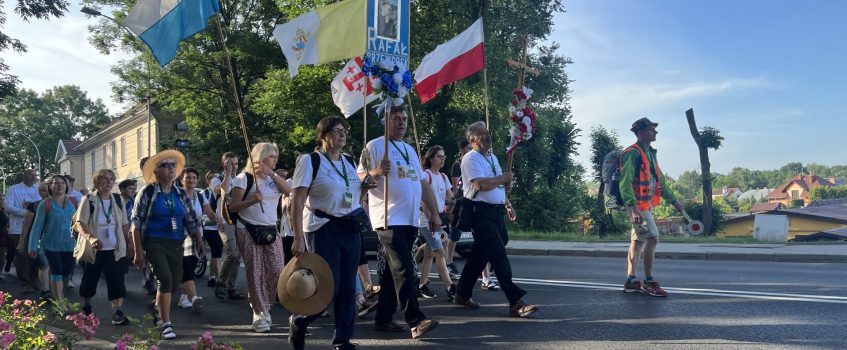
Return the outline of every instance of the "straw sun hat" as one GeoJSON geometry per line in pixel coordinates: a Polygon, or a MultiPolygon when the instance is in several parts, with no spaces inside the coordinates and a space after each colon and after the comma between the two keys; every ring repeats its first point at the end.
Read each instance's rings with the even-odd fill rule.
{"type": "Polygon", "coordinates": [[[334,292],[334,283],[331,269],[322,257],[314,253],[305,252],[300,259],[295,257],[285,266],[278,279],[277,291],[281,304],[290,312],[300,315],[314,315],[326,309],[330,303],[334,292]]]}
{"type": "Polygon", "coordinates": [[[147,159],[142,168],[142,173],[146,183],[151,183],[156,181],[155,171],[161,162],[165,160],[171,159],[175,161],[176,165],[175,171],[178,176],[181,173],[185,165],[185,157],[179,150],[165,150],[155,154],[147,159]]]}

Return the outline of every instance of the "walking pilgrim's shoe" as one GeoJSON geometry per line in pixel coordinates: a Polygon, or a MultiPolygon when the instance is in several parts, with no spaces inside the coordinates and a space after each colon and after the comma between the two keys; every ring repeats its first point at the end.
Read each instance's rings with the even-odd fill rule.
{"type": "Polygon", "coordinates": [[[520,300],[515,304],[509,307],[509,316],[512,317],[524,318],[538,311],[538,307],[535,305],[526,304],[523,300],[520,300]]]}
{"type": "Polygon", "coordinates": [[[460,295],[456,294],[454,296],[454,304],[461,306],[466,309],[471,310],[476,310],[480,309],[480,304],[476,302],[469,298],[466,298],[460,295]]]}
{"type": "Polygon", "coordinates": [[[658,297],[667,297],[668,293],[660,287],[658,282],[654,280],[649,281],[642,282],[640,291],[651,296],[658,297]]]}
{"type": "Polygon", "coordinates": [[[631,282],[625,282],[624,285],[624,290],[623,288],[624,293],[631,293],[640,292],[641,290],[641,281],[640,281],[636,279],[631,282]]]}
{"type": "Polygon", "coordinates": [[[499,290],[500,288],[496,281],[490,280],[488,283],[482,282],[480,287],[482,290],[493,291],[499,290]]]}
{"type": "Polygon", "coordinates": [[[393,320],[387,323],[375,323],[375,330],[379,331],[394,332],[401,332],[406,331],[406,327],[402,324],[393,320]]]}
{"type": "Polygon", "coordinates": [[[421,338],[425,334],[433,330],[438,326],[439,322],[435,320],[429,319],[425,319],[410,329],[411,333],[413,339],[417,339],[421,338]]]}

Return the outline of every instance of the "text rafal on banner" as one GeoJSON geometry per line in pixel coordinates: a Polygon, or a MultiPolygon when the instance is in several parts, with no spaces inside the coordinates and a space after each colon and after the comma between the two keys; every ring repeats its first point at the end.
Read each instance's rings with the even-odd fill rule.
{"type": "Polygon", "coordinates": [[[410,0],[368,0],[367,39],[367,47],[365,57],[376,63],[386,61],[402,64],[408,68],[409,47],[410,7],[410,0]]]}

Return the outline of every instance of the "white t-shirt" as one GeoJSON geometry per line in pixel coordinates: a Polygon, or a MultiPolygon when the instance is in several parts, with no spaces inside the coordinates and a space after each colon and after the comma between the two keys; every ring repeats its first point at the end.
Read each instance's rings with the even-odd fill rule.
{"type": "MultiPolygon", "coordinates": [[[[183,242],[183,256],[191,256],[195,255],[195,251],[194,242],[195,232],[187,232],[186,236],[183,242]]],[[[195,218],[199,223],[201,217],[203,213],[201,202],[199,197],[203,195],[203,193],[196,190],[192,201],[192,205],[195,213],[195,218]]]]}
{"type": "MultiPolygon", "coordinates": [[[[424,179],[428,181],[431,179],[430,186],[435,197],[437,206],[439,213],[443,213],[445,210],[445,203],[447,191],[453,188],[446,175],[442,173],[432,173],[428,170],[424,170],[424,179]]],[[[425,210],[421,216],[419,226],[428,226],[427,217],[427,213],[425,210]]]]}
{"type": "Polygon", "coordinates": [[[101,242],[102,246],[101,250],[115,250],[117,246],[117,241],[115,229],[115,215],[122,215],[117,208],[112,207],[111,218],[111,223],[107,223],[106,212],[111,205],[111,200],[102,200],[102,206],[98,216],[98,236],[101,242]]]}
{"type": "Polygon", "coordinates": [[[306,201],[306,206],[303,211],[303,232],[314,232],[321,228],[329,219],[320,218],[315,215],[312,210],[320,210],[330,215],[338,217],[346,215],[360,207],[359,200],[361,193],[361,182],[356,173],[355,167],[342,155],[341,160],[329,162],[324,155],[320,154],[320,165],[316,177],[312,183],[313,171],[310,154],[301,156],[295,169],[292,188],[308,188],[312,186],[306,201]],[[352,203],[349,208],[344,208],[344,198],[346,191],[351,194],[352,203]],[[348,188],[340,172],[346,175],[349,182],[348,188]]]}
{"type": "Polygon", "coordinates": [[[464,185],[465,198],[473,200],[485,202],[491,204],[505,204],[506,195],[504,186],[502,185],[492,190],[477,192],[472,184],[473,180],[480,178],[490,178],[502,175],[503,172],[496,157],[493,153],[487,156],[485,156],[476,150],[472,150],[463,156],[461,164],[462,178],[464,185]]]}
{"type": "MultiPolygon", "coordinates": [[[[217,225],[215,225],[215,218],[208,218],[207,225],[203,226],[203,230],[207,230],[216,231],[218,230],[217,225]]],[[[208,191],[204,190],[198,192],[198,196],[203,196],[204,203],[211,205],[212,199],[207,196],[207,192],[213,194],[210,186],[208,191]]],[[[197,212],[198,216],[202,217],[203,213],[202,207],[197,212]]],[[[219,212],[221,209],[215,209],[219,212]]],[[[217,204],[220,205],[220,203],[217,204]]]]}
{"type": "MultiPolygon", "coordinates": [[[[395,141],[393,146],[389,141],[388,157],[392,165],[388,178],[389,182],[388,211],[388,226],[402,225],[416,226],[419,221],[419,208],[422,197],[422,188],[421,181],[426,181],[415,150],[412,146],[400,141],[395,141]],[[401,166],[406,176],[400,178],[401,166]],[[413,169],[416,180],[409,176],[413,169]],[[408,155],[408,162],[404,159],[404,155],[408,155]]],[[[370,218],[373,228],[380,228],[384,226],[383,192],[385,175],[378,182],[376,187],[370,190],[368,198],[370,218]]],[[[377,166],[385,154],[384,145],[384,135],[367,143],[368,150],[372,166],[377,166]]],[[[363,173],[368,171],[360,163],[358,172],[363,173]]]]}
{"type": "MultiPolygon", "coordinates": [[[[255,225],[275,226],[277,221],[277,207],[281,194],[279,190],[271,177],[266,177],[261,180],[258,176],[254,176],[253,185],[248,194],[253,193],[258,190],[263,196],[262,204],[264,208],[264,213],[258,202],[240,211],[237,227],[241,228],[245,227],[240,223],[243,220],[255,225]]],[[[232,188],[238,187],[246,190],[247,180],[245,173],[239,173],[231,182],[232,188]]]]}
{"type": "MultiPolygon", "coordinates": [[[[282,234],[286,237],[292,237],[294,236],[292,227],[291,226],[290,218],[288,210],[288,206],[284,204],[284,198],[291,198],[291,193],[287,193],[282,195],[280,205],[282,214],[279,218],[280,222],[279,226],[282,234]]],[[[293,190],[293,177],[285,180],[293,190]]]]}
{"type": "MultiPolygon", "coordinates": [[[[222,185],[223,180],[219,177],[214,177],[211,181],[209,185],[209,189],[213,189],[217,187],[222,185]]],[[[222,206],[220,205],[221,195],[220,190],[214,193],[216,198],[219,203],[216,209],[216,214],[223,217],[222,210],[222,206]]],[[[229,188],[221,188],[224,192],[228,194],[233,186],[234,177],[230,182],[229,188]]]]}

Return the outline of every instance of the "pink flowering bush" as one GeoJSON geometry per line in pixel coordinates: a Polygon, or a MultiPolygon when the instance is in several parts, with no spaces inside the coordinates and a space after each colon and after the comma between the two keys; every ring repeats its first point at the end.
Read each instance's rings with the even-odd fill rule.
{"type": "Polygon", "coordinates": [[[194,350],[240,350],[243,348],[241,346],[232,342],[226,341],[222,341],[216,342],[213,337],[212,333],[210,331],[206,331],[199,337],[195,344],[192,344],[191,349],[194,350]]]}
{"type": "MultiPolygon", "coordinates": [[[[0,291],[0,349],[20,349],[24,350],[35,349],[70,349],[74,341],[74,335],[70,334],[57,335],[45,329],[43,324],[48,318],[48,313],[40,309],[38,304],[31,300],[22,300],[16,299],[10,302],[11,296],[7,293],[0,291]]],[[[68,304],[59,303],[53,308],[57,311],[68,308],[68,304]]],[[[93,329],[89,328],[92,332],[96,332],[96,325],[93,329]]]]}

